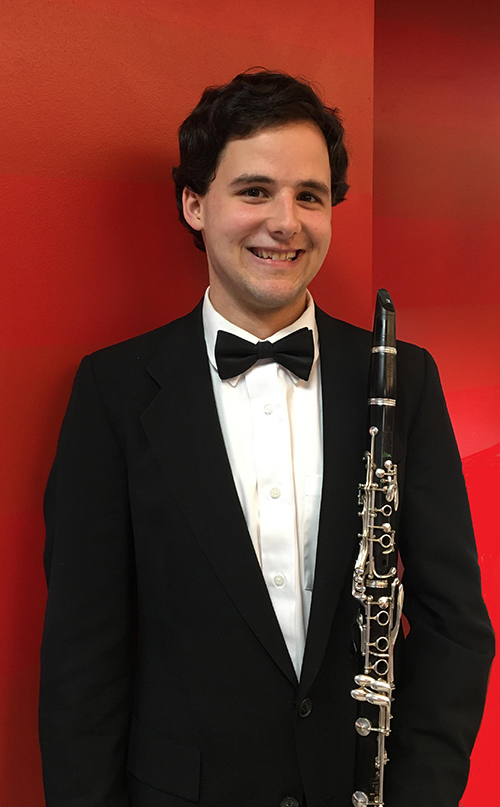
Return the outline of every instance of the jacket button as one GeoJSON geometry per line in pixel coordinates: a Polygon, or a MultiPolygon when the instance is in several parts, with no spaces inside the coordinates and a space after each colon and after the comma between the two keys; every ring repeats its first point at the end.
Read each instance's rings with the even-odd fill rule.
{"type": "Polygon", "coordinates": [[[309,716],[312,710],[312,702],[310,698],[305,698],[301,703],[299,707],[299,716],[303,718],[309,716]]]}
{"type": "Polygon", "coordinates": [[[287,797],[280,802],[280,807],[299,807],[299,803],[298,800],[292,797],[287,797]]]}

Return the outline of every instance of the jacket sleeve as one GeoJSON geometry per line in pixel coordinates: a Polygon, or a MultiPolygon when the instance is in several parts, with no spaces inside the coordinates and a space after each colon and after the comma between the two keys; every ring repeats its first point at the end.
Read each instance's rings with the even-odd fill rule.
{"type": "Polygon", "coordinates": [[[127,489],[126,465],[96,385],[90,356],[83,360],[76,377],[45,496],[47,534],[45,565],[48,584],[48,598],[41,654],[40,736],[47,807],[125,807],[129,804],[125,776],[125,766],[130,715],[131,669],[131,617],[133,601],[132,538],[127,489]]]}
{"type": "Polygon", "coordinates": [[[386,807],[457,807],[467,782],[470,755],[483,712],[490,666],[494,651],[493,634],[481,593],[480,574],[461,463],[435,363],[427,351],[422,351],[423,377],[420,398],[409,434],[403,490],[399,543],[404,570],[405,612],[410,628],[405,640],[396,688],[391,735],[388,742],[389,763],[386,770],[386,807]]]}

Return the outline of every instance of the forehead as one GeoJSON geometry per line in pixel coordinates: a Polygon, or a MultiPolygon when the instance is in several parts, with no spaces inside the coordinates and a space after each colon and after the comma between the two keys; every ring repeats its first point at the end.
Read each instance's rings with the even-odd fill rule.
{"type": "Polygon", "coordinates": [[[223,181],[230,181],[241,174],[262,174],[277,180],[299,181],[305,177],[314,178],[330,186],[330,166],[328,150],[324,136],[316,125],[310,122],[299,121],[276,127],[269,127],[258,131],[247,137],[230,139],[223,151],[214,178],[223,181]]]}

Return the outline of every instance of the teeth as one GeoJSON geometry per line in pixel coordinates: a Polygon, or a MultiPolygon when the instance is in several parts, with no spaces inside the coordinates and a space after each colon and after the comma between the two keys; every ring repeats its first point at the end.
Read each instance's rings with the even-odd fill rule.
{"type": "Polygon", "coordinates": [[[297,251],[280,253],[272,252],[265,250],[259,250],[255,249],[251,251],[253,251],[258,257],[268,259],[284,261],[287,260],[292,260],[297,256],[297,251]]]}

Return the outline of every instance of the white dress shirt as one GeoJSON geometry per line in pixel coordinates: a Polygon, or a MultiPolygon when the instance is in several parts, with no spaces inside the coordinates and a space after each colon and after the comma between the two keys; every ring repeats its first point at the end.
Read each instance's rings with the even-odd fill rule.
{"type": "Polygon", "coordinates": [[[217,410],[234,481],[249,531],[274,609],[296,672],[300,676],[313,587],[323,469],[321,388],[318,337],[313,300],[308,291],[306,311],[294,323],[268,338],[273,342],[303,327],[311,328],[314,339],[314,359],[309,380],[304,381],[270,359],[259,360],[243,374],[223,381],[218,375],[214,352],[218,330],[224,330],[256,344],[260,339],[227,321],[212,307],[207,289],[203,306],[203,323],[217,410]]]}

